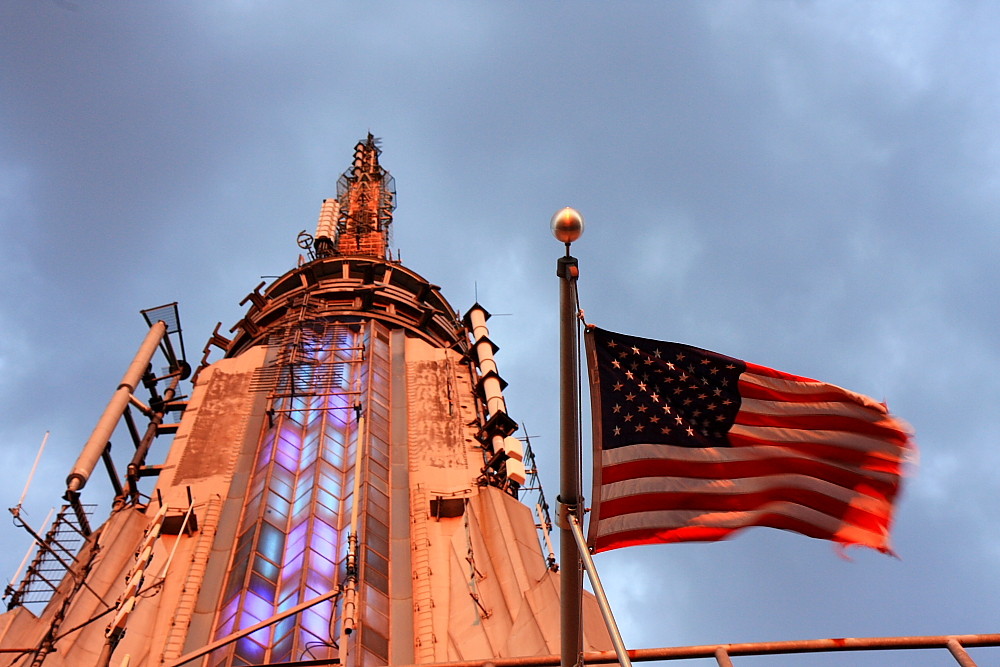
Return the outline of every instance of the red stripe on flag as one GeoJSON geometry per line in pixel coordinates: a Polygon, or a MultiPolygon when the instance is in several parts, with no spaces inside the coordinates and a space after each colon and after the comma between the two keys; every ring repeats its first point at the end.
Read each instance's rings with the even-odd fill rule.
{"type": "Polygon", "coordinates": [[[750,527],[769,527],[793,531],[813,538],[830,540],[841,544],[870,546],[885,553],[892,553],[884,536],[847,524],[838,525],[834,530],[818,526],[812,522],[778,512],[762,511],[741,518],[741,525],[726,527],[688,524],[661,528],[653,526],[623,530],[605,535],[599,535],[595,540],[595,551],[599,552],[622,547],[648,544],[696,541],[717,541],[725,539],[742,529],[750,527]]]}
{"type": "Polygon", "coordinates": [[[775,502],[801,506],[835,518],[843,517],[848,511],[857,512],[856,518],[872,526],[886,525],[892,506],[886,496],[869,487],[845,488],[819,479],[798,475],[782,475],[736,480],[694,480],[673,477],[641,480],[602,486],[601,521],[628,514],[666,510],[695,510],[699,512],[743,512],[756,510],[775,502]]]}
{"type": "MultiPolygon", "coordinates": [[[[737,512],[758,510],[771,502],[784,502],[810,508],[833,517],[843,517],[852,507],[850,503],[826,495],[821,492],[777,483],[771,489],[753,493],[703,493],[667,492],[651,493],[606,500],[602,501],[602,520],[633,513],[655,511],[664,509],[695,510],[706,512],[737,512]]],[[[859,514],[867,514],[867,524],[887,524],[890,507],[889,502],[882,497],[881,502],[867,503],[868,508],[853,508],[859,514]]]]}

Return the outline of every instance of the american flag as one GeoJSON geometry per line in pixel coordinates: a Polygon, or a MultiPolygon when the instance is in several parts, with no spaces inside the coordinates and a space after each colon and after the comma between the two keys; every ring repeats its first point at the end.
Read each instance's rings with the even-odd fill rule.
{"type": "Polygon", "coordinates": [[[715,541],[749,526],[770,526],[848,545],[864,545],[890,554],[889,529],[904,462],[914,451],[908,425],[890,415],[883,403],[833,385],[782,372],[690,346],[613,333],[591,326],[585,335],[594,415],[594,498],[590,516],[589,545],[597,552],[630,545],[687,541],[715,541]]]}

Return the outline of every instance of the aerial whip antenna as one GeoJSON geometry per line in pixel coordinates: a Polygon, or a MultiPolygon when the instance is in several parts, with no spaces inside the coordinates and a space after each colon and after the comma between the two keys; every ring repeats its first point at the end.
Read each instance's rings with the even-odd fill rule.
{"type": "Polygon", "coordinates": [[[28,477],[23,491],[17,504],[18,510],[22,506],[39,463],[43,452],[50,434],[50,432],[46,431],[28,477]]]}

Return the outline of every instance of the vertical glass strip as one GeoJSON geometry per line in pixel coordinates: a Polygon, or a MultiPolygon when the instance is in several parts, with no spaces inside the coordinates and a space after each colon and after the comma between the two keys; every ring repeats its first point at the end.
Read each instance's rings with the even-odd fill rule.
{"type": "MultiPolygon", "coordinates": [[[[269,428],[261,435],[240,523],[245,528],[237,543],[216,622],[216,640],[337,587],[340,582],[343,557],[346,552],[345,512],[349,517],[354,475],[365,472],[353,470],[358,437],[355,403],[368,404],[368,363],[380,355],[363,353],[369,346],[372,324],[348,324],[319,321],[304,324],[283,343],[281,378],[271,397],[272,417],[269,428]]],[[[215,651],[210,661],[213,666],[335,657],[340,605],[331,600],[215,651]]]]}

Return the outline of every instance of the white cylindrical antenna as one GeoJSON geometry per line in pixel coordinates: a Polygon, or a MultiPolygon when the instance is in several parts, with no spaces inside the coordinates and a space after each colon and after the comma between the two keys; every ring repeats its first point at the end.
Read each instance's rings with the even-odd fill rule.
{"type": "Polygon", "coordinates": [[[23,491],[17,504],[17,507],[21,507],[24,501],[40,461],[43,452],[50,434],[50,432],[46,431],[28,477],[23,491]]]}
{"type": "Polygon", "coordinates": [[[477,302],[467,314],[469,327],[471,331],[482,381],[487,411],[491,417],[500,412],[506,413],[506,407],[504,398],[502,394],[503,382],[499,374],[493,355],[497,348],[488,337],[489,332],[486,325],[487,313],[477,302]]]}
{"type": "Polygon", "coordinates": [[[150,362],[167,330],[167,325],[162,319],[151,326],[135,356],[80,454],[78,459],[67,478],[67,491],[71,493],[80,491],[88,481],[89,477],[103,453],[129,402],[132,394],[138,386],[150,362]]]}
{"type": "Polygon", "coordinates": [[[338,222],[340,211],[340,205],[338,200],[334,198],[328,198],[323,201],[315,235],[315,239],[327,238],[332,240],[336,238],[337,220],[338,222]]]}

